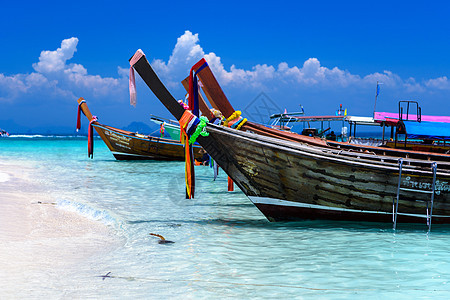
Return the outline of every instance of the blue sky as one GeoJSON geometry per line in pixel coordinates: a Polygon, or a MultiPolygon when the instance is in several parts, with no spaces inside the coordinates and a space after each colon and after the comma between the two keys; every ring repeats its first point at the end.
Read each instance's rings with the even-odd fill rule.
{"type": "Polygon", "coordinates": [[[238,109],[243,109],[263,91],[280,108],[295,112],[301,103],[308,114],[331,114],[341,102],[352,115],[372,115],[377,79],[383,83],[377,105],[379,111],[397,111],[397,101],[404,99],[420,100],[424,114],[450,115],[449,97],[450,93],[450,23],[448,19],[450,4],[444,1],[427,2],[423,1],[279,1],[175,2],[153,2],[131,3],[109,1],[45,2],[3,2],[0,23],[0,129],[7,119],[26,127],[59,126],[75,126],[76,99],[81,96],[87,100],[91,110],[104,123],[120,127],[135,121],[148,122],[149,113],[165,116],[170,116],[142,82],[138,82],[138,104],[136,108],[128,106],[128,60],[138,48],[142,49],[163,81],[176,98],[184,98],[184,91],[179,81],[187,76],[190,66],[203,56],[207,59],[231,102],[238,109]]]}

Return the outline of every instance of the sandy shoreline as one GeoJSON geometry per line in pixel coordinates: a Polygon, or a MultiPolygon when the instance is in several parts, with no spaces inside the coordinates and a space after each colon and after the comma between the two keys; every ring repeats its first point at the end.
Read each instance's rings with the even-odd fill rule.
{"type": "Polygon", "coordinates": [[[2,295],[15,298],[21,295],[32,295],[34,289],[44,281],[57,281],[64,277],[69,270],[73,270],[75,265],[84,264],[90,259],[116,247],[123,242],[114,234],[112,229],[100,222],[93,221],[75,213],[57,208],[53,203],[57,201],[31,180],[34,171],[32,166],[22,165],[14,165],[0,161],[0,290],[2,295]]]}

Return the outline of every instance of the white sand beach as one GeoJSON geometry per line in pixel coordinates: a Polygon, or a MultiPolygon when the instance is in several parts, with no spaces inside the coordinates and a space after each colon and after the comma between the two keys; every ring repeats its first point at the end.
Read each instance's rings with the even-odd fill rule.
{"type": "MultiPolygon", "coordinates": [[[[94,257],[101,254],[106,249],[110,250],[121,242],[106,225],[86,218],[75,213],[60,209],[54,205],[56,200],[49,194],[44,192],[30,179],[34,172],[32,166],[11,164],[0,161],[0,294],[7,298],[18,298],[22,295],[33,295],[33,290],[43,282],[53,281],[56,283],[64,278],[68,272],[72,272],[77,264],[84,264],[94,257]]],[[[53,291],[51,295],[58,295],[65,296],[64,291],[53,291]]]]}

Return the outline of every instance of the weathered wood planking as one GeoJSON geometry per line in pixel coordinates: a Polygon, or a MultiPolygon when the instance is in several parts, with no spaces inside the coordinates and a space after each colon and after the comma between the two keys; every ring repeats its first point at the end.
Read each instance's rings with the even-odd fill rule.
{"type": "MultiPolygon", "coordinates": [[[[374,164],[362,157],[349,160],[342,153],[338,154],[321,150],[308,145],[293,143],[288,147],[279,140],[215,126],[208,126],[213,147],[207,150],[212,156],[215,151],[221,153],[216,160],[228,174],[248,196],[276,199],[297,203],[308,204],[335,209],[344,209],[349,211],[318,211],[298,208],[299,213],[308,211],[308,215],[297,215],[289,213],[286,219],[311,219],[325,217],[336,218],[336,214],[341,218],[353,220],[381,221],[392,220],[392,204],[397,192],[398,178],[398,165],[393,157],[390,162],[374,164]]],[[[430,199],[430,194],[402,191],[399,203],[399,222],[416,222],[424,219],[426,212],[426,200],[430,199]],[[421,215],[416,217],[401,214],[421,215]]],[[[448,190],[435,195],[433,214],[433,222],[450,222],[450,214],[450,199],[448,190]]],[[[431,169],[415,165],[413,160],[411,166],[404,165],[402,180],[404,186],[405,178],[412,178],[424,185],[431,185],[432,177],[431,169]]],[[[255,204],[270,220],[282,220],[283,214],[272,216],[273,206],[255,204]]],[[[450,183],[450,171],[438,169],[437,181],[450,183]]],[[[286,206],[278,209],[287,210],[286,206]]]]}

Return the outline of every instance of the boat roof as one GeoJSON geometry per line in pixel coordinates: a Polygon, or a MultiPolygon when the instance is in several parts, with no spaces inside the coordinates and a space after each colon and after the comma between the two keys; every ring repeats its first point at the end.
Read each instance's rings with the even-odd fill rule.
{"type": "Polygon", "coordinates": [[[351,123],[359,125],[379,126],[381,125],[377,122],[371,117],[350,116],[349,116],[347,116],[345,120],[351,123]]]}
{"type": "MultiPolygon", "coordinates": [[[[399,120],[399,114],[397,113],[381,112],[375,112],[374,117],[375,121],[380,122],[382,122],[388,120],[399,120]]],[[[432,122],[450,123],[450,116],[439,116],[421,115],[421,121],[432,122]]],[[[408,120],[415,121],[417,120],[417,115],[409,114],[408,116],[408,120]]],[[[403,114],[402,118],[403,120],[407,119],[405,114],[403,114]]]]}
{"type": "Polygon", "coordinates": [[[272,115],[279,118],[283,122],[304,122],[327,121],[342,121],[342,120],[354,123],[360,125],[366,125],[379,126],[381,125],[371,117],[349,116],[337,116],[333,115],[317,116],[292,116],[288,114],[282,114],[278,115],[272,115]]]}
{"type": "Polygon", "coordinates": [[[430,122],[424,121],[420,122],[412,121],[403,121],[408,138],[428,139],[437,140],[446,140],[450,139],[450,123],[434,122],[430,122]]]}
{"type": "Polygon", "coordinates": [[[155,123],[159,125],[162,123],[165,123],[167,125],[173,125],[178,127],[179,125],[178,121],[168,119],[157,116],[150,114],[150,120],[155,123]]]}
{"type": "MultiPolygon", "coordinates": [[[[446,140],[450,139],[450,117],[444,116],[437,116],[421,115],[421,122],[417,122],[417,115],[408,114],[408,120],[406,120],[406,114],[403,114],[402,122],[405,124],[405,128],[408,138],[442,140],[446,140]]],[[[336,116],[332,115],[324,116],[298,116],[286,114],[279,114],[271,116],[273,117],[278,117],[281,122],[289,123],[292,122],[304,122],[327,121],[338,121],[343,120],[353,124],[359,125],[380,126],[382,122],[390,126],[396,126],[400,122],[398,113],[379,112],[375,112],[374,118],[370,117],[350,116],[336,116]]]]}
{"type": "Polygon", "coordinates": [[[283,113],[283,116],[279,118],[286,123],[287,121],[294,122],[305,122],[324,121],[335,121],[344,120],[346,116],[335,116],[331,115],[327,116],[292,116],[288,114],[284,115],[283,113]]]}
{"type": "Polygon", "coordinates": [[[303,110],[302,112],[294,112],[286,113],[288,112],[283,113],[273,114],[270,116],[270,119],[279,118],[290,118],[301,115],[305,115],[304,114],[303,110]]]}

